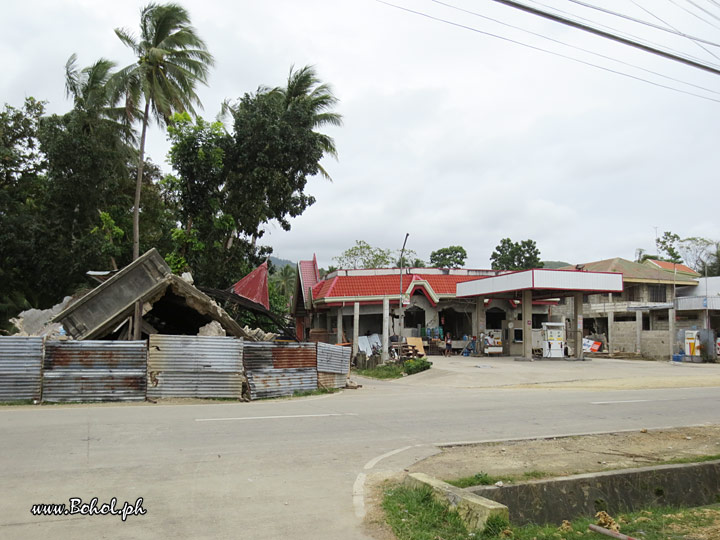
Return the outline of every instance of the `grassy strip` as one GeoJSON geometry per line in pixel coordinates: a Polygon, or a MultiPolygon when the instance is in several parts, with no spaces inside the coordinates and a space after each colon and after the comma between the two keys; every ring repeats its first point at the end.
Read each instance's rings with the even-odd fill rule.
{"type": "MultiPolygon", "coordinates": [[[[552,540],[582,538],[600,540],[607,537],[588,530],[588,524],[596,523],[595,519],[582,518],[556,525],[515,527],[501,521],[490,521],[482,531],[468,531],[457,514],[434,500],[429,488],[413,489],[398,485],[385,490],[383,505],[388,523],[399,540],[457,540],[470,538],[488,540],[552,540]]],[[[624,534],[650,540],[666,540],[670,538],[720,538],[720,504],[699,508],[659,508],[618,515],[615,520],[624,534]]]]}
{"type": "Polygon", "coordinates": [[[493,476],[484,472],[480,472],[474,475],[445,481],[450,484],[457,487],[464,488],[482,485],[493,485],[499,481],[506,483],[517,483],[522,481],[546,478],[551,477],[551,473],[533,470],[525,472],[521,475],[511,475],[493,476]]]}
{"type": "Polygon", "coordinates": [[[433,363],[422,357],[417,359],[410,359],[402,363],[393,363],[380,365],[371,369],[358,369],[353,371],[357,374],[366,377],[380,379],[394,379],[402,377],[404,375],[411,375],[429,369],[433,363]]]}
{"type": "Polygon", "coordinates": [[[663,465],[670,464],[677,464],[698,463],[711,461],[720,460],[720,454],[713,455],[693,456],[688,457],[678,458],[670,460],[660,462],[659,464],[663,465]]]}
{"type": "Polygon", "coordinates": [[[312,390],[296,391],[293,395],[293,397],[302,397],[319,395],[332,394],[337,392],[341,389],[333,388],[320,388],[312,390]]]}

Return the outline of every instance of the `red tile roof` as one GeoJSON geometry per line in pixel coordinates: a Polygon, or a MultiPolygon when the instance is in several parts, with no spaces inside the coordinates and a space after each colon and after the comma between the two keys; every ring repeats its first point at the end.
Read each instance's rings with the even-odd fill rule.
{"type": "Polygon", "coordinates": [[[316,286],[320,280],[319,275],[316,258],[314,256],[312,261],[299,261],[298,266],[299,266],[303,297],[307,294],[308,289],[316,286]]]}
{"type": "MultiPolygon", "coordinates": [[[[359,297],[396,295],[400,294],[400,275],[375,275],[373,276],[337,276],[331,279],[320,282],[313,289],[313,296],[314,300],[342,297],[359,297]]],[[[436,294],[455,294],[457,283],[483,278],[479,276],[437,275],[423,274],[403,274],[403,292],[407,291],[412,281],[425,280],[436,294]]]]}
{"type": "Polygon", "coordinates": [[[648,262],[653,264],[663,269],[671,272],[675,271],[692,275],[697,276],[701,275],[689,267],[683,264],[664,261],[652,259],[648,259],[648,262]]]}

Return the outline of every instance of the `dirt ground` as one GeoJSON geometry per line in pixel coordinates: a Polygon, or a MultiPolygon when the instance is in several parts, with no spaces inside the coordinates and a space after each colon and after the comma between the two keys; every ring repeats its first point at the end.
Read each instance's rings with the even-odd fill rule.
{"type": "Polygon", "coordinates": [[[549,439],[540,439],[442,448],[442,452],[417,463],[410,468],[409,472],[422,472],[444,480],[470,476],[483,471],[491,476],[518,475],[532,471],[538,471],[557,476],[625,468],[646,466],[673,459],[695,456],[720,454],[720,425],[637,432],[628,432],[549,439]]]}
{"type": "MultiPolygon", "coordinates": [[[[442,448],[441,452],[411,466],[406,472],[422,472],[443,480],[465,477],[484,472],[492,476],[515,475],[521,476],[529,472],[542,472],[552,476],[558,476],[627,468],[648,466],[673,459],[720,454],[720,425],[627,432],[559,438],[540,439],[448,447],[442,448]]],[[[369,477],[366,501],[367,513],[365,523],[368,534],[379,540],[394,540],[395,536],[384,522],[384,514],[380,506],[384,490],[388,483],[402,481],[403,475],[369,477]]],[[[696,540],[716,538],[714,527],[708,536],[698,535],[696,540]]]]}

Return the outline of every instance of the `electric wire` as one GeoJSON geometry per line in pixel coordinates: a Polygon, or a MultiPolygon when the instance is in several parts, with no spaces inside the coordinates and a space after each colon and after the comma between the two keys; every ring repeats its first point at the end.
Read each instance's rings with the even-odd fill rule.
{"type": "MultiPolygon", "coordinates": [[[[634,0],[630,0],[633,4],[664,24],[665,24],[671,28],[675,28],[671,24],[661,18],[634,0]]],[[[720,56],[719,56],[699,42],[690,38],[691,41],[703,50],[713,56],[720,61],[720,56]]]]}
{"type": "Polygon", "coordinates": [[[681,9],[705,23],[717,29],[720,29],[720,26],[717,25],[701,17],[701,16],[685,7],[679,4],[674,0],[667,0],[672,4],[681,9]]]}
{"type": "MultiPolygon", "coordinates": [[[[529,1],[546,9],[551,13],[561,14],[568,18],[574,18],[575,21],[583,21],[591,24],[597,28],[602,28],[623,37],[628,40],[633,39],[638,42],[643,42],[658,48],[666,47],[666,50],[677,55],[684,55],[684,53],[675,49],[669,48],[656,42],[644,39],[628,32],[620,32],[615,28],[578,15],[574,13],[567,12],[536,0],[529,0],[529,1]]],[[[694,56],[686,55],[686,58],[699,62],[704,62],[704,60],[694,56]]],[[[720,69],[720,64],[714,66],[720,69]]],[[[524,4],[522,5],[529,7],[524,4]]]]}
{"type": "Polygon", "coordinates": [[[715,14],[707,10],[692,0],[687,0],[690,4],[694,6],[701,11],[705,13],[711,17],[719,21],[720,21],[720,17],[719,17],[715,14]]]}
{"type": "Polygon", "coordinates": [[[720,95],[720,92],[698,85],[691,83],[624,61],[585,48],[570,44],[554,38],[504,22],[500,20],[444,2],[440,0],[430,0],[434,3],[494,22],[507,27],[522,31],[537,37],[584,52],[633,68],[676,82],[697,88],[701,90],[715,94],[720,95]]]}
{"type": "Polygon", "coordinates": [[[698,37],[687,34],[670,25],[652,13],[633,1],[633,3],[645,11],[652,16],[664,23],[666,26],[657,25],[651,22],[640,19],[605,8],[584,2],[580,0],[566,0],[568,1],[590,9],[596,10],[608,14],[625,19],[629,21],[644,25],[666,32],[693,40],[699,42],[717,47],[720,47],[720,44],[698,37]]]}
{"type": "Polygon", "coordinates": [[[391,3],[384,0],[375,0],[376,2],[410,13],[439,22],[505,41],[560,57],[585,65],[597,68],[612,73],[659,87],[718,103],[720,103],[720,99],[718,99],[659,83],[630,74],[602,66],[560,53],[525,43],[488,32],[469,26],[444,19],[425,13],[391,3]]]}

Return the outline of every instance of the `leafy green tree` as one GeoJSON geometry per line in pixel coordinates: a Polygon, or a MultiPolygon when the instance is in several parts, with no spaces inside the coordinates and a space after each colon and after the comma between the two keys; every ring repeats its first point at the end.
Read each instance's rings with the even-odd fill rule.
{"type": "Polygon", "coordinates": [[[424,264],[421,260],[417,258],[417,253],[413,250],[409,249],[405,249],[404,253],[401,258],[398,251],[398,258],[397,256],[396,266],[405,268],[414,267],[416,262],[420,262],[424,264]]]}
{"type": "Polygon", "coordinates": [[[292,295],[294,291],[296,278],[297,276],[295,267],[287,264],[275,272],[270,279],[275,285],[277,291],[282,295],[289,299],[290,295],[292,295]]]}
{"type": "Polygon", "coordinates": [[[656,238],[656,246],[659,254],[663,254],[666,261],[676,263],[682,263],[683,259],[678,250],[677,245],[681,240],[677,234],[667,231],[666,231],[661,238],[656,238]]]}
{"type": "Polygon", "coordinates": [[[444,268],[459,268],[464,266],[467,255],[466,250],[461,246],[448,246],[450,247],[441,248],[435,251],[430,254],[430,263],[431,267],[444,268]]]}
{"type": "Polygon", "coordinates": [[[543,264],[540,258],[540,252],[534,240],[526,240],[519,242],[513,242],[509,237],[501,240],[500,244],[496,247],[490,258],[491,262],[492,268],[498,270],[521,270],[535,268],[542,268],[543,264]]]}
{"type": "Polygon", "coordinates": [[[125,89],[127,111],[143,110],[140,116],[141,130],[133,212],[133,260],[139,256],[140,238],[139,212],[141,201],[146,134],[151,115],[160,125],[166,124],[175,112],[187,111],[194,115],[196,105],[200,105],[200,100],[194,89],[198,83],[206,84],[208,72],[214,61],[205,44],[192,26],[188,12],[178,4],[160,4],[150,3],[141,10],[140,37],[136,37],[126,29],[115,29],[116,36],[137,56],[137,61],[123,69],[116,76],[125,89]]]}
{"type": "Polygon", "coordinates": [[[36,249],[34,238],[43,233],[39,220],[43,211],[45,158],[40,150],[37,134],[44,109],[44,103],[27,97],[21,109],[6,104],[0,112],[0,262],[0,331],[10,329],[9,318],[38,302],[43,293],[32,283],[37,274],[36,263],[44,256],[36,249]]]}
{"type": "Polygon", "coordinates": [[[363,268],[385,268],[393,266],[395,262],[391,250],[372,247],[366,242],[362,240],[356,240],[355,246],[347,249],[337,257],[332,258],[338,263],[340,268],[350,269],[363,268]]]}
{"type": "Polygon", "coordinates": [[[331,110],[337,102],[328,85],[320,83],[312,67],[305,67],[295,71],[291,69],[286,88],[259,88],[255,94],[246,94],[234,104],[226,105],[226,109],[233,115],[233,142],[227,150],[226,168],[228,201],[242,218],[240,231],[252,237],[253,241],[262,236],[262,226],[273,219],[285,230],[290,230],[289,217],[297,217],[316,200],[304,191],[309,177],[318,174],[329,176],[319,163],[324,155],[337,156],[334,140],[317,129],[327,125],[341,126],[341,116],[331,110]]]}

